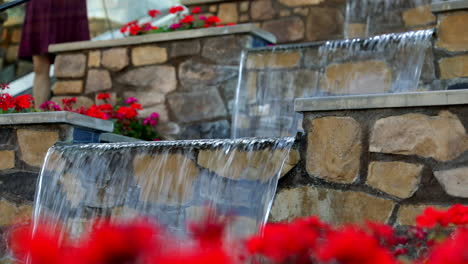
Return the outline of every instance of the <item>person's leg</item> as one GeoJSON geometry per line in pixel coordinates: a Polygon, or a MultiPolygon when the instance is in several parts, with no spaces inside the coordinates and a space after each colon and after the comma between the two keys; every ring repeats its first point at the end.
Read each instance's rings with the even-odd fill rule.
{"type": "Polygon", "coordinates": [[[50,85],[51,82],[49,74],[50,68],[50,61],[48,56],[40,55],[36,56],[33,56],[34,72],[35,74],[33,90],[34,104],[36,109],[39,109],[40,105],[49,99],[51,93],[51,89],[50,85]]]}

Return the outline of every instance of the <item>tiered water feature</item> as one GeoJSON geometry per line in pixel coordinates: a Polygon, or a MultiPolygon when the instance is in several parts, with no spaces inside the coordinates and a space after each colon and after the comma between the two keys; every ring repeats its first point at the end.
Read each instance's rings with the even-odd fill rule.
{"type": "Polygon", "coordinates": [[[259,226],[267,220],[285,161],[294,142],[294,137],[300,128],[300,116],[293,111],[294,98],[301,97],[410,92],[417,91],[425,52],[431,45],[432,30],[383,35],[365,39],[355,39],[303,45],[282,46],[248,50],[243,53],[234,115],[233,140],[216,140],[118,144],[58,145],[49,150],[41,175],[35,203],[35,220],[46,217],[64,222],[66,228],[77,234],[83,232],[88,221],[96,217],[105,216],[117,219],[127,219],[139,215],[148,216],[155,219],[175,233],[186,235],[185,221],[199,218],[206,206],[223,215],[234,215],[239,220],[233,222],[230,228],[232,238],[254,233],[259,226]]]}

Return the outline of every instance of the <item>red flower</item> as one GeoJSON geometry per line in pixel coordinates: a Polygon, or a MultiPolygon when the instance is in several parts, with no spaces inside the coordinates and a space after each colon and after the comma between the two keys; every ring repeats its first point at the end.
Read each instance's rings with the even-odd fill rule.
{"type": "Polygon", "coordinates": [[[143,29],[138,25],[134,25],[130,27],[130,35],[138,35],[143,29]]]}
{"type": "Polygon", "coordinates": [[[16,257],[24,263],[39,264],[63,264],[63,250],[61,247],[61,237],[59,233],[53,232],[50,231],[52,226],[45,223],[41,223],[40,228],[35,229],[33,234],[33,226],[31,225],[21,227],[13,231],[11,241],[11,247],[16,257]],[[30,262],[25,262],[28,257],[30,262]]]}
{"type": "Polygon", "coordinates": [[[103,105],[99,105],[98,108],[99,110],[104,111],[111,111],[113,110],[113,106],[110,104],[101,104],[103,105]]]}
{"type": "Polygon", "coordinates": [[[424,212],[416,218],[417,225],[420,227],[427,228],[432,228],[439,224],[443,226],[447,226],[448,222],[445,213],[432,207],[427,207],[424,212]]]}
{"type": "Polygon", "coordinates": [[[0,94],[0,109],[4,111],[6,111],[11,108],[15,107],[15,101],[13,97],[8,94],[0,94]]]}
{"type": "Polygon", "coordinates": [[[180,23],[185,24],[193,23],[195,21],[194,17],[190,15],[186,15],[180,22],[180,23]]]}
{"type": "Polygon", "coordinates": [[[441,264],[464,264],[468,263],[468,229],[464,228],[464,229],[461,228],[456,231],[454,236],[448,239],[434,248],[430,254],[427,262],[422,262],[420,263],[441,264]]]}
{"type": "Polygon", "coordinates": [[[99,100],[103,100],[110,99],[110,94],[108,93],[101,93],[97,95],[97,99],[99,100]]]}
{"type": "Polygon", "coordinates": [[[180,12],[184,10],[184,7],[182,6],[173,6],[175,7],[171,7],[169,10],[169,13],[174,14],[180,12]]]}
{"type": "Polygon", "coordinates": [[[84,247],[81,253],[85,263],[112,264],[121,264],[147,262],[143,260],[154,254],[153,249],[157,248],[155,244],[155,236],[159,233],[156,228],[148,223],[142,222],[135,222],[127,225],[119,224],[112,224],[107,222],[95,226],[90,234],[84,241],[84,247]]]}
{"type": "Polygon", "coordinates": [[[197,14],[201,13],[202,10],[201,7],[197,6],[198,7],[194,7],[192,10],[192,14],[197,14]]]}
{"type": "Polygon", "coordinates": [[[148,15],[154,18],[158,16],[159,15],[161,15],[161,12],[159,10],[155,9],[151,10],[148,11],[148,15]]]}
{"type": "Polygon", "coordinates": [[[135,103],[134,103],[129,106],[132,108],[138,110],[142,110],[142,108],[141,104],[135,103]]]}
{"type": "Polygon", "coordinates": [[[66,98],[62,99],[62,102],[64,107],[63,107],[65,111],[72,111],[72,105],[76,103],[77,101],[76,97],[71,97],[73,98],[66,98]]]}
{"type": "Polygon", "coordinates": [[[378,241],[363,231],[353,226],[348,226],[336,232],[332,232],[328,235],[326,243],[322,245],[318,252],[318,258],[322,261],[328,262],[333,260],[341,264],[396,264],[397,262],[387,250],[379,246],[378,241]]]}
{"type": "Polygon", "coordinates": [[[121,119],[123,118],[128,119],[136,118],[138,115],[138,113],[136,109],[132,107],[121,106],[117,111],[117,117],[121,119]]]}
{"type": "Polygon", "coordinates": [[[126,33],[130,28],[131,27],[136,25],[139,23],[135,20],[133,21],[132,21],[121,27],[120,32],[122,33],[126,33]]]}
{"type": "Polygon", "coordinates": [[[33,97],[30,95],[21,95],[16,97],[15,98],[15,107],[17,111],[20,111],[24,109],[28,109],[31,108],[33,100],[33,97]]]}
{"type": "Polygon", "coordinates": [[[107,120],[108,118],[107,114],[105,112],[101,111],[99,107],[95,105],[93,105],[86,111],[86,115],[88,116],[97,118],[107,120]]]}
{"type": "Polygon", "coordinates": [[[279,263],[286,261],[289,259],[300,259],[309,258],[310,250],[314,248],[318,235],[318,229],[323,224],[315,218],[311,218],[309,219],[300,219],[290,224],[284,223],[267,224],[263,230],[263,236],[256,236],[251,238],[247,243],[247,247],[250,253],[261,255],[269,259],[279,263]]]}
{"type": "Polygon", "coordinates": [[[217,16],[211,16],[207,18],[206,21],[207,24],[212,25],[222,22],[221,21],[217,16]]]}

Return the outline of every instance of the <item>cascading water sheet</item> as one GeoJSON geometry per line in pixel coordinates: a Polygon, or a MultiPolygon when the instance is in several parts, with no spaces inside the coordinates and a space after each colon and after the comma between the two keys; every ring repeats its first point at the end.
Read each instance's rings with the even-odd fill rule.
{"type": "Polygon", "coordinates": [[[407,30],[404,21],[410,14],[405,15],[405,11],[415,8],[424,8],[431,4],[431,0],[347,0],[344,30],[344,34],[345,38],[362,37],[368,37],[391,32],[402,32],[407,30]]]}
{"type": "Polygon", "coordinates": [[[301,116],[294,111],[293,106],[294,98],[391,93],[417,91],[419,84],[423,63],[426,57],[431,55],[430,50],[433,30],[421,30],[395,34],[387,34],[365,39],[357,39],[341,40],[299,45],[289,45],[247,50],[242,54],[235,108],[233,115],[232,137],[236,138],[249,136],[262,137],[270,137],[293,136],[300,130],[301,116]]]}
{"type": "Polygon", "coordinates": [[[283,164],[295,139],[293,138],[272,139],[211,140],[120,144],[60,145],[50,149],[40,176],[39,187],[36,196],[34,218],[37,224],[43,218],[63,223],[67,231],[77,235],[86,232],[86,226],[92,220],[98,217],[109,217],[116,220],[131,219],[138,216],[151,218],[167,228],[171,233],[185,235],[187,221],[198,220],[208,208],[223,216],[234,216],[229,226],[229,239],[238,238],[256,232],[261,224],[265,222],[269,212],[283,164]]]}

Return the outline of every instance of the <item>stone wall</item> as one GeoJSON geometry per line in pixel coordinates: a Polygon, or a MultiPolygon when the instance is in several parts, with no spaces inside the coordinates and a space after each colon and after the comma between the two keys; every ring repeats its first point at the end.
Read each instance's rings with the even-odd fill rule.
{"type": "MultiPolygon", "coordinates": [[[[122,98],[137,97],[145,110],[140,113],[143,118],[157,111],[160,115],[161,125],[157,128],[165,137],[181,139],[212,138],[230,138],[230,118],[236,91],[239,62],[242,49],[266,45],[266,41],[249,33],[229,34],[225,35],[224,28],[215,28],[173,33],[148,35],[148,38],[164,38],[164,41],[148,41],[144,44],[134,40],[134,44],[112,45],[116,47],[92,48],[79,48],[69,51],[59,51],[56,59],[55,74],[57,81],[53,87],[54,101],[59,101],[65,96],[77,96],[79,105],[88,106],[96,102],[95,98],[98,93],[107,92],[111,93],[113,98],[122,98]],[[208,32],[219,31],[218,35],[205,37],[199,32],[208,32]],[[174,34],[180,37],[172,40],[165,37],[174,34]],[[201,37],[193,39],[192,34],[201,37]],[[180,38],[181,33],[185,36],[180,38]]],[[[225,30],[235,30],[242,26],[232,26],[225,30]]],[[[132,38],[127,39],[117,41],[128,43],[132,38]]],[[[100,42],[90,42],[90,46],[95,44],[100,42]]],[[[137,38],[147,39],[142,36],[137,38]]]]}
{"type": "MultiPolygon", "coordinates": [[[[450,89],[464,89],[468,88],[468,39],[466,36],[468,32],[466,25],[468,22],[468,4],[464,1],[459,1],[459,2],[460,6],[456,6],[447,5],[449,9],[437,9],[437,28],[436,26],[437,39],[434,46],[435,54],[435,58],[437,66],[437,71],[443,84],[450,89]],[[464,6],[463,9],[459,7],[464,6]]],[[[434,7],[440,6],[442,5],[434,5],[434,7]]]]}
{"type": "MultiPolygon", "coordinates": [[[[346,0],[240,0],[238,1],[209,1],[205,4],[195,1],[198,3],[188,6],[201,6],[204,13],[219,16],[222,21],[226,23],[254,23],[263,29],[273,33],[277,38],[279,43],[293,43],[317,41],[343,38],[345,29],[349,31],[346,35],[350,37],[361,37],[366,35],[366,26],[365,21],[350,21],[351,25],[345,26],[345,19],[346,0]]],[[[383,26],[389,23],[395,24],[393,28],[380,28],[378,33],[400,32],[408,30],[421,29],[421,27],[434,24],[435,19],[431,12],[429,6],[422,6],[417,8],[403,9],[391,15],[388,21],[380,21],[383,26]]]]}
{"type": "MultiPolygon", "coordinates": [[[[360,222],[366,219],[380,221],[398,225],[413,225],[415,216],[428,206],[432,206],[444,208],[456,203],[468,204],[468,135],[466,131],[468,111],[466,104],[447,106],[429,106],[417,107],[409,105],[395,108],[385,108],[386,102],[405,102],[404,97],[395,100],[382,98],[362,98],[362,102],[379,102],[381,109],[370,109],[356,101],[346,104],[347,98],[343,97],[332,104],[341,105],[344,110],[316,111],[312,109],[328,105],[313,102],[310,112],[305,112],[304,128],[306,133],[301,140],[301,160],[296,167],[280,181],[279,189],[271,214],[271,221],[290,220],[296,217],[317,215],[329,222],[337,224],[352,222],[360,222]]],[[[428,101],[420,98],[412,102],[424,105],[428,101]]],[[[459,99],[466,101],[466,96],[458,95],[459,99]]],[[[435,101],[440,104],[445,94],[435,101]]],[[[406,102],[412,101],[406,96],[406,102]]]]}

